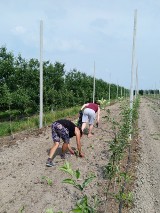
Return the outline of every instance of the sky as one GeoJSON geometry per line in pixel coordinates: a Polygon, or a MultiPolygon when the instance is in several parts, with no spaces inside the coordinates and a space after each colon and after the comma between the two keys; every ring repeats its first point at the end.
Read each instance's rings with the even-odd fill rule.
{"type": "Polygon", "coordinates": [[[9,0],[0,0],[0,12],[1,16],[0,23],[0,46],[6,46],[8,52],[13,52],[15,58],[19,54],[27,60],[34,58],[40,60],[40,23],[42,20],[43,26],[43,61],[49,60],[52,63],[59,62],[65,64],[66,73],[74,69],[91,76],[95,76],[97,79],[101,79],[109,83],[117,84],[126,88],[130,89],[132,76],[134,81],[133,86],[135,89],[136,69],[138,74],[138,89],[160,89],[160,11],[160,0],[78,0],[9,0]],[[135,16],[137,22],[134,24],[135,16]],[[134,14],[137,10],[137,16],[134,14]],[[133,70],[133,76],[131,73],[133,70]]]}

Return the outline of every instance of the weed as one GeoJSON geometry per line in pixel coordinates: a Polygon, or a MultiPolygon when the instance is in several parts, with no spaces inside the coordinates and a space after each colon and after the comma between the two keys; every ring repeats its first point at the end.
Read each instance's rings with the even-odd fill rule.
{"type": "Polygon", "coordinates": [[[53,182],[52,179],[49,178],[45,176],[42,176],[41,178],[43,183],[45,180],[49,186],[52,186],[53,182]]]}
{"type": "MultiPolygon", "coordinates": [[[[50,208],[46,210],[46,213],[54,213],[54,212],[52,208],[50,208]]],[[[63,213],[61,210],[60,212],[56,212],[59,213],[63,213]]]]}
{"type": "Polygon", "coordinates": [[[23,213],[25,209],[25,207],[23,206],[19,209],[18,213],[23,213]]]}

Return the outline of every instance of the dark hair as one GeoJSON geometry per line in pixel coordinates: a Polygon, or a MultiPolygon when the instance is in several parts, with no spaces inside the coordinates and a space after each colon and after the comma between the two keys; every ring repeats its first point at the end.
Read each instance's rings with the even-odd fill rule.
{"type": "Polygon", "coordinates": [[[100,102],[98,101],[94,101],[95,104],[100,105],[100,102]]]}

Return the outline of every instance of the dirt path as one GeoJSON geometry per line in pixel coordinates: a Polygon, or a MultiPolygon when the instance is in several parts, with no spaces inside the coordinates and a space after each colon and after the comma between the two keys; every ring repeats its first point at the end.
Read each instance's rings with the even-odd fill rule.
{"type": "Polygon", "coordinates": [[[140,133],[140,145],[141,149],[140,158],[140,164],[138,165],[137,176],[138,178],[136,182],[135,195],[135,208],[130,212],[135,213],[160,213],[160,106],[150,101],[145,99],[141,99],[140,110],[139,126],[140,130],[139,135],[140,133]]]}
{"type": "MultiPolygon", "coordinates": [[[[102,168],[107,165],[108,153],[108,143],[111,139],[111,135],[105,131],[109,128],[105,118],[102,117],[106,115],[106,111],[102,111],[101,116],[101,122],[98,128],[94,128],[94,137],[88,138],[85,134],[82,138],[82,149],[85,154],[85,158],[77,158],[68,154],[67,159],[71,164],[72,168],[75,170],[79,168],[81,175],[81,183],[89,174],[93,173],[97,176],[86,189],[81,193],[70,185],[64,184],[63,185],[62,180],[70,177],[58,169],[64,164],[64,159],[63,161],[57,153],[55,160],[57,165],[52,168],[45,167],[45,163],[47,158],[47,150],[52,146],[51,131],[50,127],[40,134],[28,136],[25,139],[16,141],[14,146],[9,146],[9,142],[6,143],[7,147],[0,148],[0,187],[1,191],[0,196],[0,213],[16,213],[20,212],[25,213],[46,213],[47,208],[53,208],[54,212],[62,211],[65,213],[70,212],[71,208],[75,207],[75,204],[79,197],[82,197],[84,192],[89,198],[98,194],[102,186],[102,182],[104,183],[102,168]],[[53,185],[51,186],[47,184],[48,183],[41,180],[43,176],[47,177],[53,181],[53,185]]],[[[114,117],[119,116],[119,105],[117,104],[108,107],[114,115],[114,117]]],[[[74,137],[71,141],[71,146],[76,148],[75,139],[74,137]]],[[[103,203],[102,208],[103,210],[103,203]]]]}
{"type": "MultiPolygon", "coordinates": [[[[92,196],[99,195],[104,189],[105,180],[103,176],[103,167],[106,166],[109,158],[108,143],[111,139],[111,134],[110,134],[104,130],[109,130],[109,125],[104,117],[106,115],[106,111],[102,111],[101,118],[101,123],[99,128],[94,128],[94,138],[88,138],[85,134],[82,139],[82,148],[85,154],[85,158],[77,158],[67,153],[67,159],[71,164],[73,170],[79,169],[81,174],[80,185],[89,174],[94,173],[96,177],[86,189],[81,193],[70,185],[62,183],[62,180],[70,177],[58,169],[63,165],[65,161],[61,159],[58,152],[55,158],[56,166],[52,168],[45,167],[45,163],[47,158],[47,150],[52,146],[51,131],[50,126],[45,130],[28,136],[27,134],[20,139],[16,139],[11,147],[12,142],[10,140],[0,143],[6,146],[0,146],[0,213],[46,213],[47,209],[52,208],[55,212],[62,211],[65,213],[69,213],[71,209],[75,206],[76,201],[85,193],[92,202],[92,196]],[[53,181],[53,185],[51,186],[41,178],[45,176],[53,181]]],[[[160,110],[158,106],[145,99],[141,99],[139,123],[140,133],[140,163],[137,167],[137,176],[138,178],[135,184],[135,208],[130,211],[130,213],[159,213],[160,211],[160,154],[160,110]]],[[[119,116],[119,103],[108,107],[116,121],[119,116]]],[[[101,197],[101,207],[99,213],[117,213],[113,205],[112,211],[105,210],[105,198],[101,197]]],[[[71,146],[76,148],[75,139],[74,137],[71,141],[71,146]]]]}

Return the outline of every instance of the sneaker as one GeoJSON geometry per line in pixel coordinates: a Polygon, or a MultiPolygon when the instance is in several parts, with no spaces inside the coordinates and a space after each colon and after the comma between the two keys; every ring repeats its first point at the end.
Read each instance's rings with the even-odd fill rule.
{"type": "Polygon", "coordinates": [[[52,167],[56,165],[56,164],[51,161],[48,161],[47,159],[46,166],[48,167],[52,167]]]}

